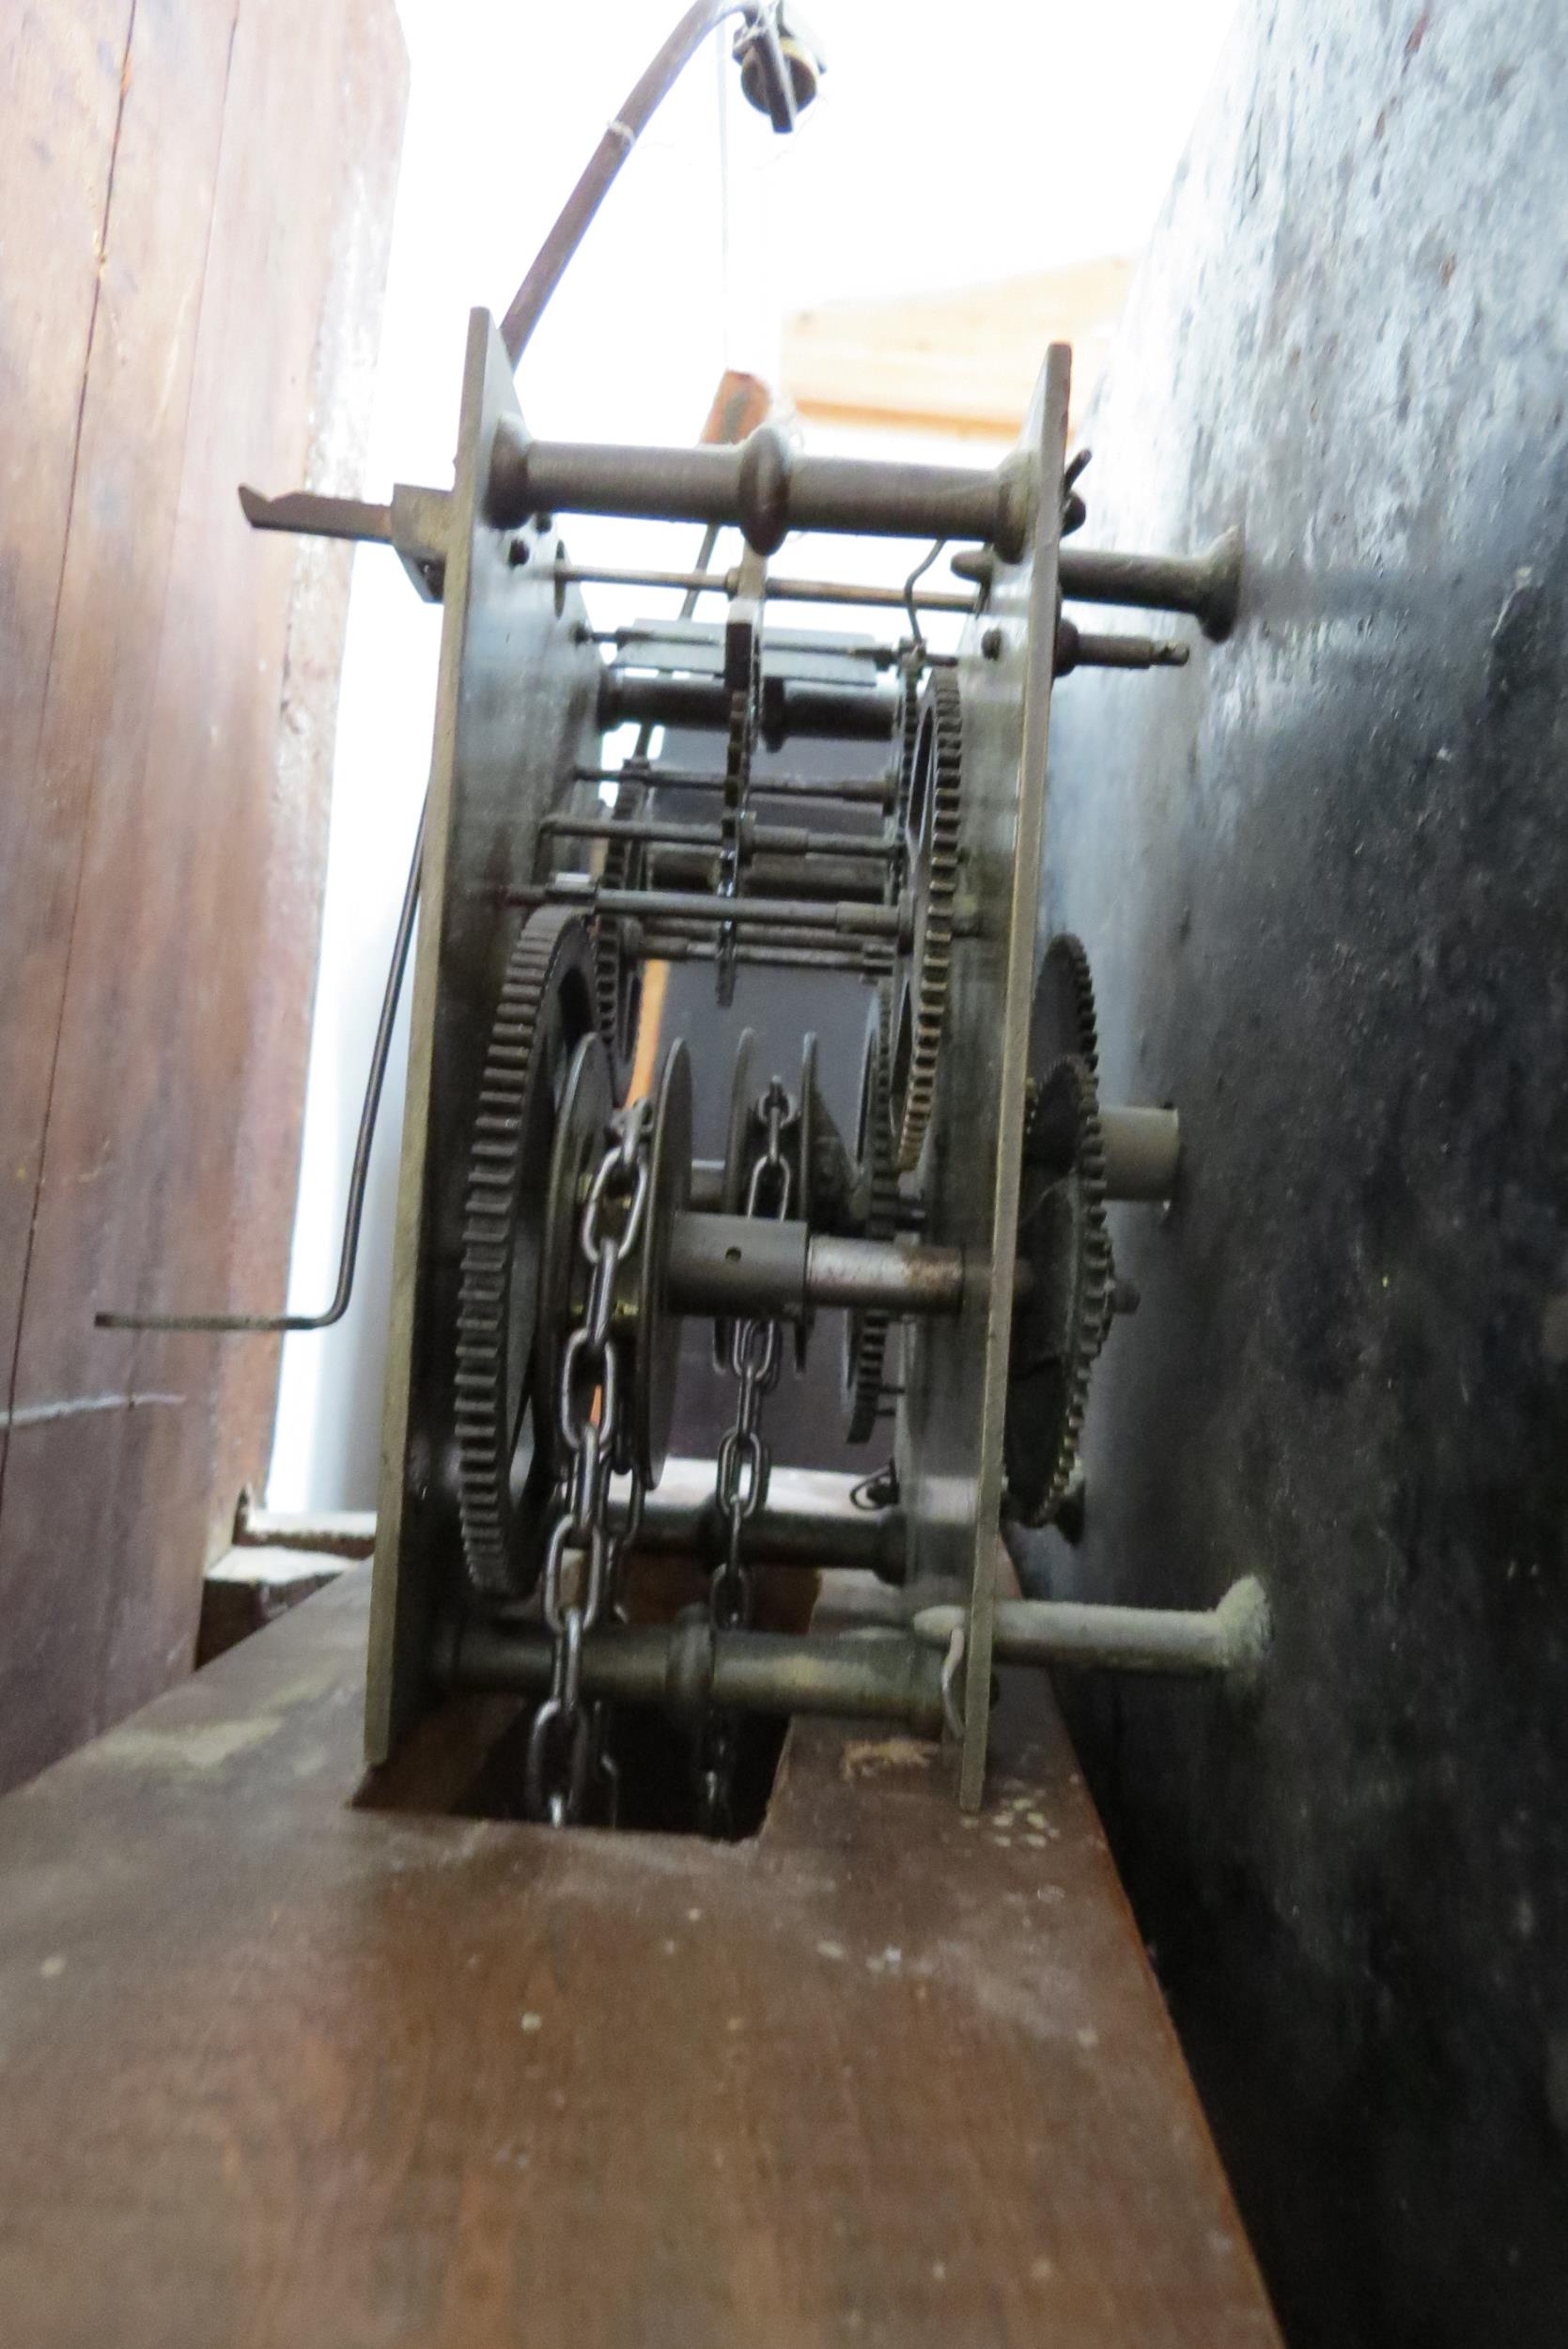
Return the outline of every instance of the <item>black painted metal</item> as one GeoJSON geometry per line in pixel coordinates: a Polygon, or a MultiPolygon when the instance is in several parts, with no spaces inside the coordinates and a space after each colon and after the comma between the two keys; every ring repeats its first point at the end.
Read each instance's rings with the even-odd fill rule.
{"type": "MultiPolygon", "coordinates": [[[[719,1158],[724,1147],[737,1037],[742,1026],[753,1029],[758,1089],[776,1072],[789,1090],[798,1092],[802,1038],[808,1031],[818,1035],[818,1080],[829,1113],[852,1145],[864,1019],[863,1001],[842,975],[806,970],[743,968],[737,972],[734,1014],[718,1013],[712,967],[676,963],[670,971],[662,1035],[683,1035],[692,1055],[697,1154],[719,1158]]],[[[845,1442],[840,1314],[826,1309],[816,1315],[805,1373],[787,1369],[766,1406],[764,1423],[777,1462],[873,1473],[891,1458],[892,1432],[862,1447],[845,1442]]],[[[675,1441],[676,1449],[710,1457],[734,1415],[737,1389],[733,1376],[713,1366],[711,1324],[692,1319],[683,1324],[675,1441]]],[[[807,735],[776,751],[759,743],[753,765],[753,788],[764,789],[774,771],[826,783],[847,778],[862,786],[886,775],[893,754],[887,741],[819,739],[807,735]]],[[[722,767],[723,744],[711,734],[670,729],[657,765],[678,774],[722,767]]],[[[864,692],[845,683],[855,664],[841,657],[815,660],[808,678],[791,681],[792,691],[864,692]]],[[[655,802],[661,815],[712,818],[711,795],[660,783],[655,802]]],[[[873,823],[873,811],[864,801],[813,807],[815,824],[863,833],[873,823]]]]}
{"type": "MultiPolygon", "coordinates": [[[[774,676],[765,680],[762,707],[762,737],[770,749],[788,739],[814,739],[886,742],[892,735],[895,712],[894,695],[862,682],[823,684],[774,676]]],[[[599,723],[606,730],[629,723],[722,734],[728,724],[729,696],[722,679],[691,676],[658,676],[625,667],[607,665],[599,688],[599,723]]]]}
{"type": "Polygon", "coordinates": [[[1248,9],[1134,295],[1093,428],[1090,530],[1098,544],[1189,546],[1241,521],[1248,556],[1235,633],[1159,679],[1079,677],[1057,697],[1048,854],[1052,918],[1086,939],[1098,980],[1105,1097],[1177,1101],[1186,1146],[1176,1207],[1113,1210],[1119,1266],[1141,1285],[1141,1313],[1110,1335],[1089,1413],[1087,1540],[1077,1553],[1045,1536],[1032,1563],[1062,1594],[1201,1606],[1248,1571],[1265,1580],[1277,1640],[1269,1691],[1250,1710],[1218,1693],[1126,1688],[1078,1696],[1078,1727],[1249,2223],[1295,2349],[1560,2343],[1568,2338],[1568,14],[1556,0],[1287,0],[1248,9]]]}

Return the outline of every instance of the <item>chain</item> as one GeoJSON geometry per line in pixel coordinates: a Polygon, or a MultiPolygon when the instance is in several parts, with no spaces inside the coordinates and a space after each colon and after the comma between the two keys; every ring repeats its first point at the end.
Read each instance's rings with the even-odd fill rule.
{"type": "MultiPolygon", "coordinates": [[[[718,1445],[716,1483],[717,1506],[725,1532],[725,1550],[709,1581],[709,1610],[716,1629],[733,1627],[749,1622],[752,1604],[751,1577],[740,1556],[745,1524],[766,1502],[772,1457],[760,1425],[763,1402],[778,1382],[783,1363],[784,1330],[779,1320],[752,1315],[731,1325],[729,1364],[738,1385],[735,1418],[718,1445]]],[[[783,1134],[798,1114],[797,1107],[776,1076],[756,1104],[766,1133],[765,1146],[752,1165],[745,1202],[746,1215],[785,1220],[793,1195],[792,1170],[783,1149],[783,1134]]],[[[697,1769],[705,1828],[717,1833],[727,1812],[736,1754],[735,1724],[730,1716],[715,1715],[706,1725],[697,1769]]]]}
{"type": "MultiPolygon", "coordinates": [[[[717,1462],[717,1501],[726,1535],[725,1554],[709,1585],[714,1625],[724,1628],[747,1621],[750,1611],[750,1582],[740,1553],[743,1527],[766,1501],[771,1457],[759,1425],[763,1401],[778,1383],[783,1361],[783,1327],[779,1321],[754,1316],[735,1322],[730,1334],[730,1367],[738,1383],[736,1417],[720,1442],[717,1462]]],[[[796,1113],[788,1094],[775,1076],[757,1104],[766,1130],[766,1146],[751,1169],[744,1213],[784,1221],[788,1215],[793,1188],[791,1170],[782,1146],[784,1129],[796,1113]]]]}
{"type": "Polygon", "coordinates": [[[643,1488],[624,1412],[625,1341],[613,1334],[613,1314],[619,1276],[644,1239],[649,1183],[647,1103],[644,1099],[613,1113],[606,1126],[607,1145],[590,1184],[577,1237],[590,1275],[582,1316],[570,1332],[562,1350],[556,1401],[563,1460],[554,1493],[542,1579],[543,1617],[553,1642],[551,1689],[535,1715],[526,1750],[525,1799],[529,1813],[559,1827],[580,1817],[591,1777],[600,1780],[613,1822],[615,1771],[604,1750],[603,1708],[585,1708],[582,1700],[582,1643],[606,1610],[616,1608],[619,1561],[642,1517],[643,1488]],[[609,1527],[610,1484],[614,1472],[629,1473],[632,1485],[625,1521],[618,1533],[609,1527]]]}
{"type": "MultiPolygon", "coordinates": [[[[725,896],[741,896],[751,848],[749,800],[762,684],[762,615],[766,576],[766,560],[748,548],[743,553],[735,593],[731,597],[724,632],[724,675],[730,692],[724,780],[721,812],[717,894],[725,896]]],[[[720,924],[715,942],[718,1000],[722,1006],[733,1003],[737,939],[733,921],[720,924]]]]}

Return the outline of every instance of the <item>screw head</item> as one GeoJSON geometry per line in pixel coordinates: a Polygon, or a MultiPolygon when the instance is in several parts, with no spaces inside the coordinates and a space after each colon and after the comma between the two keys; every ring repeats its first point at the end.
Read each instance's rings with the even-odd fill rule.
{"type": "Polygon", "coordinates": [[[1003,646],[1003,634],[1000,626],[992,625],[984,631],[981,641],[981,650],[986,659],[993,661],[1000,659],[1003,646]]]}

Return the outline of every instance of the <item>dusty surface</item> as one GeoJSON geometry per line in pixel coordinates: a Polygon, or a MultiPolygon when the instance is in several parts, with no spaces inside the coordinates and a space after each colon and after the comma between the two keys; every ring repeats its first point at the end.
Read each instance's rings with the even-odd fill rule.
{"type": "Polygon", "coordinates": [[[120,1730],[0,1804],[0,2285],[8,2338],[34,2347],[110,2338],[122,2349],[253,2343],[340,2349],[373,2343],[771,2345],[1027,2342],[1266,2345],[1277,2336],[1073,1756],[1038,1683],[1028,1684],[1031,1735],[1005,1745],[990,1810],[977,1821],[957,1812],[947,1761],[819,1723],[794,1740],[763,1836],[737,1848],[355,1810],[366,1577],[356,1569],[120,1730]]]}

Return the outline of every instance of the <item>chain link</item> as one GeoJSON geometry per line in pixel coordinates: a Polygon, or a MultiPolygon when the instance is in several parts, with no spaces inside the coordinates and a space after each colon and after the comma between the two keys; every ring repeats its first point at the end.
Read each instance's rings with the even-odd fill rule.
{"type": "MultiPolygon", "coordinates": [[[[744,1526],[766,1503],[772,1457],[760,1425],[763,1402],[778,1384],[783,1365],[784,1331],[781,1321],[753,1315],[731,1325],[728,1361],[738,1386],[735,1418],[719,1443],[716,1469],[716,1498],[725,1534],[725,1550],[709,1581],[709,1610],[716,1629],[746,1625],[752,1610],[751,1576],[741,1558],[744,1526]]],[[[744,1207],[747,1216],[786,1220],[794,1190],[792,1169],[783,1148],[784,1135],[799,1115],[798,1107],[776,1076],[760,1097],[756,1112],[765,1128],[765,1144],[751,1168],[744,1207]]],[[[698,1786],[704,1827],[709,1833],[721,1832],[727,1817],[737,1750],[735,1722],[728,1715],[712,1715],[706,1727],[698,1760],[698,1786]]]]}
{"type": "Polygon", "coordinates": [[[530,1728],[525,1772],[525,1802],[530,1815],[561,1827],[581,1816],[591,1779],[601,1784],[612,1821],[615,1805],[615,1771],[605,1750],[603,1707],[584,1707],[582,1698],[582,1641],[606,1611],[617,1609],[619,1561],[640,1520],[644,1495],[622,1399],[628,1368],[613,1322],[617,1285],[644,1238],[650,1180],[648,1104],[644,1099],[613,1113],[582,1213],[578,1240],[590,1272],[585,1304],[562,1350],[555,1405],[562,1455],[542,1576],[542,1612],[553,1642],[551,1686],[530,1728]],[[630,1493],[623,1529],[613,1532],[609,1521],[610,1481],[616,1472],[630,1475],[630,1493]]]}
{"type": "MultiPolygon", "coordinates": [[[[763,1400],[777,1385],[783,1363],[783,1326],[779,1321],[754,1316],[735,1322],[730,1335],[730,1367],[738,1383],[736,1416],[720,1443],[717,1461],[717,1501],[726,1531],[725,1555],[713,1576],[709,1595],[715,1626],[724,1627],[746,1622],[750,1613],[750,1578],[739,1557],[744,1525],[766,1502],[771,1456],[759,1424],[763,1400]]],[[[792,1170],[783,1149],[783,1135],[799,1112],[776,1076],[759,1099],[757,1112],[765,1128],[765,1145],[751,1168],[745,1205],[747,1216],[785,1220],[793,1195],[792,1170]]]]}

